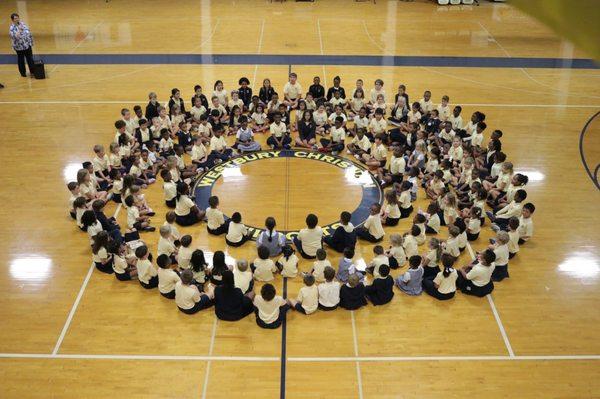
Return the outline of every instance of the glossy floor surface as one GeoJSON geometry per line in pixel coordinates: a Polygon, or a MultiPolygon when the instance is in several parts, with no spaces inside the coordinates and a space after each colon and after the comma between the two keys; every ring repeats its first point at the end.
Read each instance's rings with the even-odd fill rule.
{"type": "MultiPolygon", "coordinates": [[[[0,65],[0,111],[2,115],[0,239],[0,398],[56,397],[299,398],[462,398],[473,393],[486,398],[600,398],[600,339],[600,234],[599,192],[582,165],[578,141],[584,125],[600,108],[600,71],[592,69],[491,68],[287,65],[46,65],[48,79],[41,81],[20,77],[14,65],[0,65]],[[144,104],[148,91],[155,91],[163,103],[174,86],[180,88],[187,102],[196,83],[208,88],[219,78],[232,90],[240,76],[247,76],[256,91],[267,76],[280,91],[291,67],[306,90],[316,74],[330,87],[333,76],[339,75],[348,91],[360,77],[369,89],[376,78],[384,79],[388,94],[403,82],[413,100],[429,89],[436,104],[445,93],[453,104],[463,105],[463,118],[478,110],[487,115],[488,131],[502,129],[504,150],[519,171],[529,175],[528,199],[536,205],[534,237],[511,263],[511,278],[499,284],[491,297],[479,299],[460,295],[445,304],[426,296],[409,297],[397,291],[392,304],[355,311],[319,312],[309,317],[289,314],[285,332],[260,330],[250,316],[238,323],[217,322],[211,311],[189,317],[179,313],[170,300],[91,269],[88,240],[68,217],[66,182],[71,181],[81,162],[91,159],[93,144],[109,145],[121,108],[144,104]]],[[[34,32],[38,54],[172,54],[396,55],[588,58],[538,23],[508,5],[482,2],[480,7],[439,7],[429,2],[372,2],[332,1],[271,3],[264,1],[188,1],[148,3],[144,1],[39,1],[0,2],[0,16],[17,11],[34,32]]],[[[239,210],[249,222],[258,225],[269,214],[290,228],[300,227],[305,213],[314,208],[325,222],[360,202],[359,188],[348,183],[340,170],[322,163],[309,174],[277,167],[278,159],[243,165],[241,181],[220,179],[215,186],[226,211],[239,210]],[[281,182],[292,177],[287,195],[281,182]]],[[[256,258],[254,244],[227,249],[222,237],[209,237],[203,225],[179,230],[193,235],[194,245],[210,253],[224,249],[231,258],[256,258]]],[[[581,147],[592,175],[600,158],[600,121],[590,122],[581,147]]],[[[157,214],[152,224],[161,225],[166,211],[159,182],[144,192],[157,214]]],[[[287,296],[295,297],[302,283],[297,279],[286,282],[287,296]]],[[[471,250],[483,249],[492,234],[487,227],[471,250]]],[[[357,258],[372,259],[372,245],[359,244],[357,258]]],[[[0,37],[0,53],[11,54],[6,28],[0,37]]],[[[143,238],[155,253],[158,234],[144,234],[143,238]]],[[[385,233],[407,231],[410,222],[404,221],[385,233]]],[[[300,270],[309,271],[313,263],[301,260],[300,270]]],[[[283,293],[284,282],[278,276],[274,285],[283,293]]],[[[336,265],[340,257],[330,251],[330,261],[336,265]]],[[[114,215],[116,208],[111,203],[105,213],[114,215]]],[[[421,191],[417,206],[427,204],[421,191]]],[[[458,262],[469,262],[467,250],[458,262]]],[[[124,211],[116,216],[125,225],[124,211]]]]}

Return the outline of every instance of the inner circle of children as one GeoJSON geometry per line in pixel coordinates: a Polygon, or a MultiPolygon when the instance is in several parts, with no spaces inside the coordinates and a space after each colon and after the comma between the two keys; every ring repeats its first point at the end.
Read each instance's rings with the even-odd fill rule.
{"type": "Polygon", "coordinates": [[[156,93],[151,92],[144,112],[142,106],[121,110],[113,140],[108,147],[94,145],[95,157],[77,172],[77,181],[69,182],[71,215],[81,229],[89,235],[95,268],[122,281],[137,280],[144,289],[157,289],[163,297],[173,299],[181,313],[192,314],[214,306],[218,319],[235,321],[254,313],[260,328],[278,328],[288,310],[307,314],[341,308],[354,310],[371,303],[378,306],[392,301],[395,286],[402,294],[419,295],[423,292],[439,300],[450,300],[458,289],[464,294],[482,297],[493,291],[495,283],[509,277],[509,261],[532,236],[534,205],[526,201],[528,176],[513,172],[513,165],[502,150],[502,131],[495,129],[484,143],[487,126],[484,113],[476,112],[464,123],[459,105],[451,107],[445,94],[436,106],[427,90],[419,101],[410,102],[405,85],[399,85],[394,95],[388,95],[380,78],[369,91],[360,78],[348,95],[337,75],[327,91],[316,76],[306,93],[292,72],[280,95],[267,78],[255,96],[246,77],[239,79],[239,89],[228,92],[219,79],[207,97],[198,84],[188,105],[175,87],[167,104],[159,103],[156,93]],[[177,228],[203,222],[211,235],[224,235],[228,246],[241,246],[251,238],[239,212],[225,219],[216,196],[210,197],[207,210],[197,208],[189,188],[205,170],[245,153],[262,150],[254,135],[268,135],[267,144],[272,149],[300,148],[337,155],[345,152],[366,166],[386,190],[384,206],[372,204],[369,218],[359,228],[352,225],[349,211],[340,213],[341,225],[326,238],[315,214],[306,215],[306,225],[290,243],[276,228],[276,219],[269,217],[256,242],[258,256],[250,264],[245,258],[227,265],[224,251],[215,250],[211,267],[188,234],[181,236],[177,228]],[[162,178],[165,204],[171,209],[160,229],[155,259],[139,235],[155,231],[150,218],[156,216],[142,192],[156,181],[157,174],[162,178]],[[304,285],[293,299],[284,299],[270,282],[276,272],[289,279],[298,276],[298,256],[316,260],[310,273],[300,273],[304,285]],[[477,241],[487,215],[496,236],[467,266],[455,267],[455,261],[470,241],[477,241]],[[122,204],[127,214],[127,226],[123,228],[102,212],[107,200],[122,204]],[[371,263],[356,263],[354,250],[357,239],[377,243],[371,263]],[[396,226],[401,218],[412,218],[412,227],[405,234],[391,234],[385,247],[385,226],[396,226]],[[430,201],[426,210],[413,210],[419,186],[430,201]],[[344,254],[336,268],[327,260],[327,250],[344,254]],[[394,280],[389,271],[407,266],[407,270],[394,280]],[[446,241],[436,237],[445,226],[450,236],[446,241]],[[229,147],[225,137],[235,134],[235,144],[229,147]],[[254,289],[254,281],[266,282],[258,293],[254,289]],[[190,155],[191,163],[184,161],[184,154],[190,155]],[[419,245],[425,248],[419,256],[419,245]]]}

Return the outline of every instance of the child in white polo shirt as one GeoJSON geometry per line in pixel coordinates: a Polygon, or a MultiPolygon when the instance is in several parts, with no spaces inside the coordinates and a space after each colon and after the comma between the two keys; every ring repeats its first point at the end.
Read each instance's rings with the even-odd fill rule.
{"type": "Polygon", "coordinates": [[[389,266],[390,261],[388,257],[385,253],[383,246],[379,245],[373,246],[374,257],[366,269],[367,272],[371,274],[376,278],[380,277],[379,270],[380,266],[385,264],[389,266]]]}
{"type": "Polygon", "coordinates": [[[533,221],[531,216],[535,211],[535,207],[533,203],[528,203],[523,206],[522,213],[519,217],[519,230],[518,228],[519,236],[519,245],[523,245],[525,243],[530,239],[533,234],[533,221]]]}
{"type": "Polygon", "coordinates": [[[297,81],[297,74],[293,72],[289,74],[289,80],[284,86],[283,93],[284,91],[284,104],[292,109],[296,109],[298,106],[298,102],[302,97],[302,89],[301,85],[297,81]]]}
{"type": "Polygon", "coordinates": [[[361,159],[362,155],[370,152],[371,144],[369,138],[365,135],[366,131],[364,128],[360,128],[355,131],[356,136],[353,138],[352,142],[347,145],[347,149],[349,154],[353,154],[357,159],[361,159]]]}
{"type": "Polygon", "coordinates": [[[331,267],[331,262],[325,258],[327,258],[327,253],[323,248],[319,248],[316,253],[317,260],[314,262],[312,272],[311,272],[317,282],[321,282],[325,281],[324,273],[325,267],[331,267]]]}
{"type": "Polygon", "coordinates": [[[276,266],[280,269],[282,277],[292,278],[297,276],[298,270],[297,266],[299,261],[298,257],[296,256],[292,247],[286,244],[282,249],[282,255],[276,263],[276,266]]]}
{"type": "Polygon", "coordinates": [[[383,229],[380,215],[381,209],[381,205],[378,203],[374,203],[376,204],[371,205],[370,212],[369,216],[362,226],[356,228],[355,230],[357,237],[373,243],[379,242],[384,238],[385,232],[383,229]]]}
{"type": "Polygon", "coordinates": [[[157,255],[166,255],[170,258],[172,262],[175,262],[177,253],[177,248],[175,245],[171,235],[171,228],[169,224],[163,225],[159,228],[160,237],[158,241],[157,248],[157,255]]]}
{"type": "Polygon", "coordinates": [[[281,121],[281,114],[277,112],[273,114],[274,121],[269,125],[269,129],[271,136],[267,138],[267,144],[273,149],[287,149],[291,148],[290,146],[291,140],[288,129],[285,123],[281,121]]]}
{"type": "Polygon", "coordinates": [[[146,289],[152,289],[158,287],[158,271],[149,258],[150,255],[147,246],[143,245],[135,249],[135,255],[137,259],[136,266],[138,274],[138,279],[141,285],[146,289]]]}
{"type": "Polygon", "coordinates": [[[253,272],[254,279],[258,281],[272,281],[274,278],[274,273],[278,272],[278,269],[273,261],[274,260],[269,259],[269,252],[268,248],[264,246],[257,247],[258,256],[250,266],[253,272]]]}
{"type": "Polygon", "coordinates": [[[190,268],[190,264],[192,256],[194,249],[191,245],[192,243],[192,235],[183,235],[180,240],[180,246],[177,252],[176,258],[178,266],[182,269],[186,269],[190,268]]]}
{"type": "Polygon", "coordinates": [[[236,265],[233,270],[234,280],[235,287],[238,288],[245,294],[252,291],[254,286],[253,279],[253,274],[249,267],[248,262],[244,259],[239,259],[236,261],[236,265]]]}
{"type": "Polygon", "coordinates": [[[207,227],[208,232],[213,235],[221,235],[227,233],[230,221],[225,219],[223,214],[218,208],[219,202],[219,198],[216,196],[211,196],[208,201],[209,207],[206,209],[207,227]]]}
{"type": "Polygon", "coordinates": [[[181,280],[175,284],[175,301],[180,311],[186,314],[194,314],[201,310],[212,306],[212,293],[207,294],[205,293],[201,293],[197,286],[193,284],[193,275],[192,271],[188,269],[183,271],[181,275],[181,280]]]}
{"type": "Polygon", "coordinates": [[[508,267],[509,259],[509,251],[508,244],[510,240],[509,234],[504,231],[499,231],[497,234],[495,239],[489,239],[492,244],[488,247],[493,250],[496,257],[495,262],[495,267],[494,271],[492,275],[492,280],[497,282],[501,281],[505,278],[509,277],[508,267]]]}
{"type": "Polygon", "coordinates": [[[170,299],[175,299],[175,284],[181,280],[177,272],[172,269],[172,262],[170,257],[166,254],[162,254],[157,257],[157,264],[159,267],[157,274],[158,276],[158,286],[160,294],[164,297],[170,299]]]}
{"type": "Polygon", "coordinates": [[[242,222],[242,215],[238,212],[234,212],[231,217],[226,236],[226,243],[230,246],[234,247],[238,247],[242,245],[252,237],[249,235],[248,228],[242,222]]]}
{"type": "Polygon", "coordinates": [[[322,138],[320,142],[322,146],[321,151],[324,152],[330,152],[334,155],[338,155],[344,148],[345,134],[346,132],[343,126],[343,117],[335,117],[334,127],[330,131],[331,135],[331,139],[322,138]]]}
{"type": "Polygon", "coordinates": [[[340,283],[334,280],[336,272],[331,266],[327,266],[324,270],[324,274],[325,282],[318,285],[318,291],[319,295],[318,304],[319,309],[326,311],[336,310],[340,301],[340,283]]]}
{"type": "Polygon", "coordinates": [[[387,149],[383,143],[386,139],[386,134],[379,134],[375,136],[374,143],[371,149],[370,153],[363,153],[361,161],[368,166],[369,170],[373,172],[373,173],[378,172],[385,166],[387,159],[387,149]]]}
{"type": "Polygon", "coordinates": [[[296,300],[292,299],[289,300],[290,304],[292,308],[301,313],[308,315],[313,313],[317,310],[319,301],[318,287],[315,284],[315,279],[313,275],[309,274],[305,274],[303,280],[305,286],[301,288],[297,297],[296,300]]]}
{"type": "Polygon", "coordinates": [[[293,238],[293,242],[304,259],[315,259],[317,250],[322,248],[323,230],[318,224],[318,217],[313,214],[308,214],[306,220],[307,228],[302,229],[297,236],[293,238]]]}
{"type": "Polygon", "coordinates": [[[260,295],[256,295],[254,298],[253,303],[256,309],[256,324],[262,328],[269,329],[275,329],[281,326],[285,314],[289,308],[287,301],[280,296],[276,294],[276,288],[271,284],[265,284],[261,289],[260,295]]]}

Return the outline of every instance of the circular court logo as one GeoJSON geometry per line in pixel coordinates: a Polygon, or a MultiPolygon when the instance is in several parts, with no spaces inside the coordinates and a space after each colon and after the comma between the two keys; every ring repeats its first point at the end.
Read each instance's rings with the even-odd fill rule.
{"type": "MultiPolygon", "coordinates": [[[[354,183],[362,186],[362,199],[357,208],[352,213],[351,222],[356,226],[362,225],[370,214],[370,206],[374,203],[382,203],[383,196],[381,187],[374,176],[362,165],[345,158],[322,153],[297,150],[283,150],[281,151],[263,151],[243,155],[218,165],[203,174],[196,182],[193,190],[197,206],[201,209],[206,209],[208,205],[208,199],[212,194],[213,186],[222,176],[247,163],[276,158],[290,158],[301,159],[314,162],[322,162],[343,169],[347,179],[352,179],[354,183]]],[[[327,225],[322,226],[325,235],[331,235],[340,224],[338,221],[327,225]]],[[[257,238],[263,228],[261,227],[247,225],[249,232],[253,239],[257,238]]],[[[283,231],[289,239],[298,234],[298,229],[297,230],[283,231]]]]}

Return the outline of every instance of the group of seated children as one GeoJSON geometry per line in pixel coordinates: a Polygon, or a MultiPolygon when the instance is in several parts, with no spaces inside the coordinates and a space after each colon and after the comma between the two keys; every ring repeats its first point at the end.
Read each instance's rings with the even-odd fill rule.
{"type": "Polygon", "coordinates": [[[460,105],[451,109],[446,95],[436,107],[428,90],[420,101],[410,104],[404,85],[400,85],[390,111],[382,81],[378,79],[367,97],[360,79],[348,97],[338,76],[326,93],[317,76],[305,95],[293,72],[280,97],[266,78],[258,96],[253,95],[247,78],[240,79],[240,88],[229,94],[217,80],[209,103],[200,86],[195,86],[191,109],[187,112],[179,90],[174,89],[166,108],[158,103],[156,93],[150,93],[145,115],[139,105],[134,107],[135,117],[125,108],[115,125],[116,133],[107,153],[102,145],[95,145],[93,161],[84,163],[74,182],[69,182],[71,215],[79,227],[89,235],[95,264],[100,271],[114,273],[120,281],[135,278],[146,288],[158,287],[162,295],[175,299],[180,310],[190,314],[211,305],[223,271],[232,270],[236,286],[241,278],[243,291],[255,301],[259,325],[270,327],[282,320],[277,310],[290,308],[309,314],[320,308],[327,311],[340,306],[351,310],[364,305],[367,299],[377,305],[391,301],[394,287],[410,295],[418,295],[423,291],[440,300],[452,298],[457,288],[468,295],[485,296],[493,290],[493,283],[509,277],[508,264],[533,233],[534,204],[526,202],[528,177],[516,171],[502,149],[502,131],[494,130],[484,145],[485,115],[476,111],[465,125],[462,120],[460,105]],[[205,221],[209,234],[224,235],[228,246],[239,247],[251,239],[239,211],[226,218],[219,208],[219,199],[213,195],[206,210],[197,207],[189,188],[204,171],[241,153],[261,150],[253,135],[270,131],[266,144],[272,148],[284,149],[292,146],[350,156],[365,164],[385,189],[383,204],[372,204],[367,221],[355,228],[347,211],[340,214],[340,226],[326,237],[316,215],[308,214],[305,227],[290,243],[275,228],[275,219],[269,218],[257,240],[258,257],[251,265],[241,259],[233,268],[223,264],[208,268],[201,250],[191,250],[191,235],[180,236],[176,225],[187,226],[205,221]],[[155,231],[150,218],[155,215],[142,192],[162,176],[165,206],[172,208],[161,228],[155,267],[148,247],[139,244],[139,232],[155,231]],[[254,295],[252,280],[269,282],[277,272],[288,278],[296,277],[298,260],[291,243],[304,259],[316,259],[312,272],[303,274],[304,286],[296,299],[282,300],[271,284],[264,284],[259,295],[254,295]],[[469,265],[457,270],[452,267],[469,242],[476,242],[487,216],[496,235],[469,265]],[[373,261],[364,268],[353,259],[357,238],[375,244],[373,261]],[[108,200],[122,204],[127,213],[127,228],[123,233],[114,218],[105,216],[103,209],[108,200]],[[397,226],[401,219],[412,219],[412,226],[405,234],[391,233],[389,249],[381,247],[387,227],[397,226]],[[329,262],[324,246],[344,254],[336,270],[329,262]],[[420,188],[429,201],[425,210],[413,208],[420,188]],[[408,263],[408,270],[394,280],[389,272],[408,263]],[[435,237],[446,225],[449,237],[444,241],[435,237]],[[224,136],[235,133],[235,144],[229,147],[224,136]],[[425,253],[420,256],[418,247],[427,243],[427,235],[431,236],[425,253]],[[372,284],[363,286],[365,274],[373,275],[372,284]],[[281,255],[277,263],[269,259],[281,255]]]}

